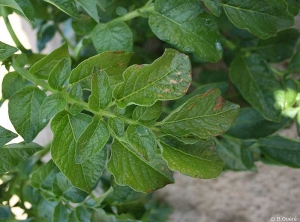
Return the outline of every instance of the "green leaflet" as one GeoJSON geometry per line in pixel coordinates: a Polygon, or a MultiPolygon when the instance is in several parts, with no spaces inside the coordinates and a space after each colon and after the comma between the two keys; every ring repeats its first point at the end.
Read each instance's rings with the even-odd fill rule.
{"type": "Polygon", "coordinates": [[[80,19],[74,19],[72,22],[72,27],[76,33],[76,34],[81,35],[87,35],[91,33],[94,28],[97,24],[90,16],[84,14],[80,14],[80,19]]]}
{"type": "Polygon", "coordinates": [[[155,157],[156,153],[157,146],[155,138],[155,136],[152,131],[148,128],[141,125],[129,125],[126,131],[127,139],[134,149],[142,156],[148,161],[150,161],[155,157]]]}
{"type": "Polygon", "coordinates": [[[278,34],[274,37],[269,38],[264,40],[260,39],[258,42],[258,45],[254,48],[258,48],[257,52],[269,61],[272,62],[279,62],[289,58],[293,55],[293,52],[299,37],[299,31],[296,29],[288,29],[283,31],[276,33],[278,34]]]}
{"type": "Polygon", "coordinates": [[[171,172],[166,165],[166,163],[158,156],[150,162],[150,163],[143,158],[135,152],[126,144],[116,139],[115,138],[111,146],[111,156],[107,166],[107,168],[111,174],[115,177],[117,184],[122,185],[128,185],[133,189],[137,191],[144,192],[148,193],[152,191],[162,187],[170,183],[173,183],[173,180],[171,172]]]}
{"type": "Polygon", "coordinates": [[[272,136],[274,137],[270,137],[264,138],[259,140],[259,147],[263,155],[269,159],[273,161],[278,162],[285,165],[296,168],[300,168],[300,144],[299,140],[294,140],[286,138],[279,136],[272,136]]]}
{"type": "Polygon", "coordinates": [[[124,22],[111,22],[113,23],[102,24],[98,24],[94,29],[92,33],[92,40],[97,52],[100,53],[106,51],[114,51],[118,50],[127,51],[132,51],[133,45],[133,34],[131,30],[128,25],[124,22]]]}
{"type": "Polygon", "coordinates": [[[145,107],[143,106],[137,106],[134,110],[132,116],[133,119],[145,125],[153,125],[160,116],[162,112],[162,103],[163,102],[159,101],[154,104],[155,105],[145,107]]]}
{"type": "Polygon", "coordinates": [[[18,165],[23,161],[28,159],[29,158],[36,152],[42,149],[42,147],[37,144],[33,143],[29,143],[27,144],[22,142],[22,143],[6,145],[7,146],[0,147],[0,175],[5,173],[11,170],[18,165]]]}
{"type": "Polygon", "coordinates": [[[214,149],[214,144],[213,140],[207,140],[203,142],[199,142],[192,144],[185,144],[173,137],[167,137],[169,138],[164,138],[159,143],[162,151],[162,155],[163,159],[167,161],[168,165],[171,170],[178,171],[183,174],[192,177],[204,179],[214,178],[220,175],[222,171],[223,166],[223,162],[218,155],[214,149]]]}
{"type": "Polygon", "coordinates": [[[76,18],[80,18],[79,17],[77,10],[76,4],[74,0],[43,0],[53,5],[59,9],[72,17],[76,18]]]}
{"type": "Polygon", "coordinates": [[[60,47],[51,52],[51,53],[34,64],[30,69],[30,73],[36,77],[42,79],[48,79],[48,77],[51,72],[57,65],[62,59],[69,59],[68,45],[66,44],[65,44],[60,47]]]}
{"type": "Polygon", "coordinates": [[[151,12],[149,19],[149,24],[151,29],[158,38],[175,46],[179,49],[186,52],[193,53],[200,59],[211,62],[215,62],[221,59],[222,55],[222,47],[220,43],[220,36],[218,28],[214,20],[210,14],[206,13],[199,2],[195,0],[155,0],[155,11],[151,12]]]}
{"type": "Polygon", "coordinates": [[[85,191],[89,193],[91,189],[99,179],[105,166],[106,160],[106,149],[104,149],[96,155],[81,164],[76,164],[75,159],[75,155],[77,143],[78,140],[92,119],[90,116],[83,114],[79,114],[72,116],[67,112],[63,111],[55,116],[51,124],[51,128],[54,134],[54,136],[51,148],[52,159],[61,171],[70,181],[74,186],[85,191]]]}
{"type": "Polygon", "coordinates": [[[291,78],[283,80],[283,84],[285,89],[285,102],[284,107],[287,108],[291,107],[295,104],[299,90],[298,84],[291,78]]]}
{"type": "Polygon", "coordinates": [[[300,49],[296,51],[296,52],[291,59],[290,63],[289,64],[288,70],[291,72],[298,73],[300,73],[300,49]]]}
{"type": "Polygon", "coordinates": [[[53,217],[53,221],[67,221],[68,219],[68,214],[67,209],[61,202],[55,207],[53,217]]]}
{"type": "Polygon", "coordinates": [[[113,118],[109,118],[108,121],[108,127],[111,133],[115,134],[115,136],[122,137],[122,136],[124,133],[124,129],[125,125],[122,119],[121,119],[117,117],[113,118]]]}
{"type": "Polygon", "coordinates": [[[109,77],[109,79],[111,86],[115,86],[117,83],[121,82],[123,78],[122,75],[123,72],[126,68],[129,61],[131,57],[132,53],[126,52],[116,51],[118,52],[105,52],[89,58],[80,63],[76,68],[72,70],[69,82],[72,84],[81,82],[91,77],[94,66],[98,66],[98,67],[106,72],[109,77]]]}
{"type": "Polygon", "coordinates": [[[9,130],[6,129],[1,126],[0,127],[0,147],[1,147],[12,140],[13,139],[17,137],[18,135],[14,133],[9,130]]]}
{"type": "Polygon", "coordinates": [[[76,0],[86,11],[98,24],[99,22],[99,17],[98,15],[97,4],[95,0],[76,0]]]}
{"type": "Polygon", "coordinates": [[[294,16],[295,16],[299,13],[300,7],[300,1],[298,0],[285,0],[287,3],[289,12],[294,16]]]}
{"type": "Polygon", "coordinates": [[[71,89],[69,93],[69,96],[71,99],[80,101],[82,99],[83,93],[81,84],[77,83],[78,84],[73,84],[71,89]]]}
{"type": "Polygon", "coordinates": [[[113,92],[113,95],[116,100],[116,103],[119,107],[124,108],[131,104],[135,104],[143,106],[150,106],[159,100],[171,100],[179,98],[184,95],[187,91],[191,81],[191,65],[188,56],[185,55],[173,49],[166,49],[163,55],[151,64],[143,65],[134,65],[127,68],[123,74],[124,82],[117,85],[113,92]]]}
{"type": "MultiPolygon", "coordinates": [[[[0,41],[0,61],[3,60],[4,60],[15,53],[16,51],[17,53],[18,49],[9,45],[6,44],[0,41]]],[[[1,4],[1,0],[0,1],[0,6],[1,4]]]]}
{"type": "Polygon", "coordinates": [[[49,201],[45,199],[40,199],[39,203],[38,203],[36,211],[37,213],[38,218],[46,218],[48,219],[44,221],[47,222],[51,222],[53,221],[53,217],[55,209],[55,208],[58,204],[58,202],[55,202],[49,201]]]}
{"type": "Polygon", "coordinates": [[[221,94],[220,90],[216,89],[212,89],[204,94],[193,97],[185,103],[179,107],[163,120],[161,124],[162,131],[168,134],[181,137],[189,135],[193,135],[197,136],[202,139],[207,139],[207,138],[219,135],[224,132],[227,131],[234,122],[238,114],[239,106],[223,99],[220,95],[221,94]]]}
{"type": "Polygon", "coordinates": [[[54,93],[45,98],[40,108],[40,115],[39,113],[40,122],[46,122],[49,120],[58,113],[63,110],[64,110],[67,104],[67,102],[65,98],[59,93],[54,93]]]}
{"type": "Polygon", "coordinates": [[[90,222],[91,214],[91,210],[90,210],[83,206],[79,206],[75,208],[76,218],[79,220],[77,221],[84,222],[90,222]]]}
{"type": "Polygon", "coordinates": [[[252,33],[260,38],[265,39],[275,35],[279,30],[285,29],[290,27],[294,25],[294,20],[293,16],[289,13],[285,0],[247,0],[243,1],[237,0],[222,0],[223,9],[231,22],[237,27],[242,29],[246,29],[252,33]]]}
{"type": "Polygon", "coordinates": [[[229,75],[231,80],[235,85],[245,99],[256,109],[261,113],[264,118],[271,121],[279,122],[280,120],[281,111],[284,105],[284,92],[280,84],[276,79],[267,62],[260,56],[256,54],[252,54],[247,57],[241,56],[237,56],[232,62],[229,69],[229,75]]]}
{"type": "Polygon", "coordinates": [[[202,0],[203,2],[206,6],[212,13],[214,15],[219,17],[220,16],[222,11],[220,2],[218,1],[220,0],[202,0]]]}
{"type": "Polygon", "coordinates": [[[71,72],[71,59],[68,57],[61,59],[53,68],[50,73],[48,79],[48,83],[51,88],[57,90],[61,90],[65,83],[68,79],[71,72]]]}
{"type": "Polygon", "coordinates": [[[43,122],[40,121],[39,113],[41,105],[46,97],[46,94],[38,88],[33,86],[27,86],[13,95],[10,100],[8,105],[9,111],[9,117],[13,125],[16,130],[23,138],[27,142],[31,142],[43,128],[47,125],[47,121],[43,122]]]}
{"type": "Polygon", "coordinates": [[[237,119],[230,129],[225,133],[231,136],[243,139],[261,138],[272,134],[286,126],[291,123],[292,119],[295,117],[295,113],[293,110],[289,111],[289,110],[283,112],[280,122],[274,122],[266,120],[257,110],[251,107],[252,108],[242,108],[240,111],[237,119]]]}
{"type": "Polygon", "coordinates": [[[102,149],[106,149],[106,147],[105,146],[110,136],[106,123],[99,117],[95,115],[92,121],[87,127],[79,138],[77,142],[75,161],[77,164],[81,164],[87,160],[92,158],[99,153],[102,149]]]}
{"type": "Polygon", "coordinates": [[[108,76],[104,70],[99,70],[99,68],[95,66],[93,72],[92,77],[91,90],[91,94],[88,101],[89,107],[96,112],[106,108],[110,103],[112,99],[112,90],[110,85],[108,76]]]}
{"type": "Polygon", "coordinates": [[[0,0],[0,6],[6,6],[14,9],[22,13],[25,17],[31,21],[34,21],[34,14],[35,14],[33,6],[30,1],[31,0],[0,0]]]}
{"type": "Polygon", "coordinates": [[[2,83],[2,95],[3,99],[10,99],[13,95],[13,94],[22,89],[25,85],[25,81],[21,75],[16,72],[8,72],[4,77],[2,83]]]}

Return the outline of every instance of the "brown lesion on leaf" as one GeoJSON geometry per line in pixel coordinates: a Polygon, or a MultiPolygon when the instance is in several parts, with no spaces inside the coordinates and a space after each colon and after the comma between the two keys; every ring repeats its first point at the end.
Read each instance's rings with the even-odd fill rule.
{"type": "Polygon", "coordinates": [[[169,83],[172,84],[176,84],[179,83],[175,80],[174,79],[170,79],[169,83]]]}
{"type": "Polygon", "coordinates": [[[168,89],[163,90],[164,93],[168,93],[172,90],[168,89]]]}
{"type": "Polygon", "coordinates": [[[116,54],[120,54],[124,52],[120,50],[115,51],[112,53],[116,54]]]}
{"type": "Polygon", "coordinates": [[[218,98],[215,105],[213,109],[213,111],[216,111],[222,109],[226,101],[220,96],[219,98],[218,96],[218,98]]]}
{"type": "Polygon", "coordinates": [[[119,67],[123,67],[124,65],[124,63],[120,63],[119,66],[119,67]]]}
{"type": "Polygon", "coordinates": [[[188,110],[190,110],[197,104],[195,103],[191,104],[188,108],[188,110]]]}
{"type": "Polygon", "coordinates": [[[135,65],[134,67],[137,69],[141,68],[145,65],[142,64],[140,65],[135,65]]]}
{"type": "Polygon", "coordinates": [[[208,91],[201,95],[200,94],[201,98],[203,98],[207,96],[212,95],[216,90],[217,89],[212,89],[208,91]]]}

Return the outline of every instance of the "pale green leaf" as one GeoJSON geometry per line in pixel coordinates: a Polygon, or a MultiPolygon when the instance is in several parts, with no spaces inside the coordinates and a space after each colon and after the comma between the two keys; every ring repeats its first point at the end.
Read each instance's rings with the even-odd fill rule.
{"type": "Polygon", "coordinates": [[[211,62],[215,62],[221,59],[222,55],[222,47],[220,43],[220,36],[218,28],[214,20],[211,15],[205,12],[200,3],[196,0],[155,0],[155,11],[151,12],[149,19],[149,24],[151,29],[158,38],[169,43],[186,52],[193,53],[200,59],[211,62]]]}
{"type": "Polygon", "coordinates": [[[80,137],[77,142],[76,152],[75,157],[75,163],[80,164],[92,158],[98,154],[102,149],[106,149],[106,147],[105,146],[110,136],[106,123],[98,116],[94,115],[92,122],[89,124],[80,137]]]}
{"type": "Polygon", "coordinates": [[[122,76],[123,71],[126,69],[127,65],[131,58],[132,53],[126,52],[105,52],[89,58],[80,63],[76,68],[72,70],[70,78],[70,83],[72,84],[81,82],[87,79],[91,78],[94,66],[98,66],[98,67],[106,72],[109,77],[110,84],[113,86],[118,83],[122,81],[123,77],[122,76]]]}
{"type": "Polygon", "coordinates": [[[46,122],[49,120],[58,113],[63,110],[64,110],[67,104],[67,102],[65,98],[59,93],[54,93],[45,98],[40,108],[39,113],[40,122],[46,122]]]}
{"type": "Polygon", "coordinates": [[[154,104],[154,105],[146,107],[142,106],[137,106],[134,110],[132,116],[133,119],[137,121],[146,125],[153,125],[155,122],[160,116],[162,112],[162,103],[163,102],[159,101],[154,104]]]}
{"type": "Polygon", "coordinates": [[[239,109],[238,105],[225,100],[220,96],[221,92],[217,89],[212,89],[205,93],[191,98],[185,103],[179,107],[163,120],[161,124],[163,132],[176,136],[183,137],[181,136],[193,135],[197,136],[202,139],[206,139],[210,137],[216,136],[227,131],[234,122],[237,117],[239,109]]]}
{"type": "Polygon", "coordinates": [[[160,188],[168,184],[173,182],[172,174],[167,167],[165,162],[159,157],[153,159],[150,163],[140,156],[135,151],[131,149],[129,145],[115,139],[111,146],[111,156],[107,168],[111,174],[115,177],[116,183],[120,185],[126,185],[137,191],[150,193],[149,192],[160,188]]]}
{"type": "Polygon", "coordinates": [[[272,136],[274,137],[269,137],[259,140],[259,147],[263,155],[269,159],[273,161],[278,162],[285,165],[296,168],[300,168],[300,144],[299,140],[294,140],[286,138],[279,136],[272,136]]]}
{"type": "Polygon", "coordinates": [[[31,21],[34,21],[34,10],[33,6],[30,1],[31,0],[0,0],[0,6],[6,6],[14,9],[22,13],[25,17],[31,21]]]}
{"type": "Polygon", "coordinates": [[[168,165],[171,170],[178,171],[183,174],[192,177],[204,179],[214,178],[219,176],[222,171],[223,166],[223,162],[218,155],[214,149],[214,144],[213,140],[207,140],[203,142],[199,142],[192,144],[185,144],[171,136],[167,138],[163,138],[159,143],[162,151],[162,155],[163,159],[167,161],[168,165]]]}
{"type": "Polygon", "coordinates": [[[22,161],[26,160],[31,157],[34,153],[42,149],[43,148],[34,143],[27,143],[29,144],[24,143],[20,143],[18,144],[14,144],[6,145],[0,148],[0,175],[5,173],[11,170],[21,163],[22,161]]]}
{"type": "Polygon", "coordinates": [[[129,125],[126,131],[126,135],[129,142],[132,146],[133,150],[134,149],[143,157],[148,161],[150,161],[154,158],[156,154],[157,146],[155,138],[155,136],[152,131],[148,128],[144,126],[140,125],[129,125]]]}
{"type": "Polygon", "coordinates": [[[54,66],[49,75],[48,82],[49,86],[53,89],[57,90],[61,90],[65,83],[68,79],[71,72],[71,61],[69,57],[67,57],[62,59],[54,66]]]}
{"type": "Polygon", "coordinates": [[[16,72],[10,72],[5,75],[2,82],[2,95],[3,99],[10,99],[13,95],[13,94],[22,89],[25,85],[25,81],[21,75],[16,72]]]}
{"type": "Polygon", "coordinates": [[[69,45],[65,44],[60,47],[51,52],[51,53],[34,64],[29,70],[31,74],[38,78],[44,79],[48,79],[48,77],[51,72],[62,59],[66,58],[68,59],[69,57],[68,46],[69,45]]]}
{"type": "Polygon", "coordinates": [[[275,35],[280,30],[288,28],[294,25],[294,20],[293,16],[289,13],[286,2],[283,0],[247,0],[243,1],[237,0],[222,0],[222,4],[225,12],[232,23],[237,27],[242,29],[246,29],[252,33],[260,38],[265,39],[275,35]]]}
{"type": "Polygon", "coordinates": [[[116,136],[121,137],[123,134],[124,133],[124,129],[125,125],[123,120],[117,117],[113,118],[109,118],[108,122],[108,126],[111,133],[115,134],[116,136]]]}
{"type": "Polygon", "coordinates": [[[75,159],[75,155],[77,143],[78,140],[84,131],[92,120],[92,117],[84,114],[79,114],[71,116],[68,112],[64,111],[56,115],[53,120],[51,124],[51,129],[53,130],[54,136],[51,148],[52,159],[61,171],[70,181],[72,185],[89,193],[93,187],[100,177],[105,166],[106,160],[106,149],[104,149],[100,152],[91,158],[87,160],[81,164],[76,164],[75,159]]]}
{"type": "Polygon", "coordinates": [[[96,49],[97,52],[99,53],[107,51],[114,51],[118,50],[127,51],[132,51],[133,45],[133,34],[131,30],[128,25],[124,22],[112,22],[110,23],[98,24],[94,29],[92,33],[92,38],[93,44],[96,49]]]}
{"type": "Polygon", "coordinates": [[[92,0],[76,0],[86,11],[97,23],[99,23],[99,19],[97,7],[97,3],[96,2],[98,1],[92,0]]]}
{"type": "MultiPolygon", "coordinates": [[[[9,45],[6,44],[0,41],[0,61],[3,60],[4,60],[15,53],[16,51],[17,53],[18,49],[9,45]]],[[[1,4],[1,0],[0,1],[0,6],[1,4]]]]}
{"type": "Polygon", "coordinates": [[[6,129],[1,126],[0,127],[0,147],[1,147],[12,140],[13,139],[17,137],[18,135],[14,133],[9,130],[6,129]]]}
{"type": "Polygon", "coordinates": [[[55,207],[53,217],[53,222],[66,221],[67,221],[68,217],[68,214],[66,206],[64,205],[61,202],[55,207]]]}
{"type": "Polygon", "coordinates": [[[83,94],[83,92],[81,84],[77,83],[75,84],[73,84],[69,93],[69,97],[74,100],[79,100],[79,102],[82,98],[83,94]]]}
{"type": "Polygon", "coordinates": [[[43,0],[53,5],[59,9],[72,17],[77,18],[79,18],[79,15],[77,9],[76,4],[74,0],[43,0]]]}
{"type": "Polygon", "coordinates": [[[37,135],[46,125],[48,121],[42,122],[40,121],[39,112],[41,106],[46,96],[45,92],[41,91],[39,88],[32,86],[27,86],[13,95],[9,101],[8,107],[9,117],[14,127],[20,136],[21,135],[26,142],[31,142],[37,135]]]}
{"type": "Polygon", "coordinates": [[[214,15],[219,17],[220,16],[222,11],[220,1],[218,0],[202,0],[203,2],[206,6],[212,13],[214,15]]]}
{"type": "Polygon", "coordinates": [[[291,107],[295,104],[299,90],[298,84],[291,78],[284,80],[283,83],[285,90],[285,103],[284,107],[287,108],[291,107]]]}
{"type": "Polygon", "coordinates": [[[124,108],[131,104],[135,104],[143,106],[150,106],[159,100],[172,100],[177,99],[184,95],[187,91],[191,81],[191,65],[188,56],[173,49],[166,49],[163,55],[151,64],[141,65],[134,65],[127,68],[123,74],[125,81],[117,85],[113,92],[113,95],[116,100],[116,103],[119,107],[124,108]]]}
{"type": "Polygon", "coordinates": [[[73,103],[68,110],[68,111],[71,115],[75,115],[80,113],[82,112],[84,108],[83,105],[77,103],[73,103]]]}
{"type": "Polygon", "coordinates": [[[103,70],[99,70],[99,68],[95,66],[92,77],[91,94],[88,101],[89,107],[96,112],[106,108],[110,103],[112,99],[112,90],[110,86],[109,79],[105,71],[103,70]]]}
{"type": "Polygon", "coordinates": [[[231,80],[240,92],[244,98],[248,102],[256,109],[261,113],[264,118],[271,121],[279,122],[280,120],[281,111],[284,105],[285,95],[284,91],[279,83],[276,79],[267,62],[260,56],[256,54],[252,54],[247,57],[241,56],[237,56],[232,62],[229,69],[229,75],[231,80]]]}

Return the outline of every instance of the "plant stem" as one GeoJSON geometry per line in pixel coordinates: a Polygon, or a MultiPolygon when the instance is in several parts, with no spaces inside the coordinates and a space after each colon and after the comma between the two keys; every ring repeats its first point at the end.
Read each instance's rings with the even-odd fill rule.
{"type": "Polygon", "coordinates": [[[25,53],[28,51],[22,44],[19,40],[14,31],[9,20],[8,16],[4,16],[4,21],[8,31],[11,37],[16,45],[17,48],[21,51],[25,53]]]}

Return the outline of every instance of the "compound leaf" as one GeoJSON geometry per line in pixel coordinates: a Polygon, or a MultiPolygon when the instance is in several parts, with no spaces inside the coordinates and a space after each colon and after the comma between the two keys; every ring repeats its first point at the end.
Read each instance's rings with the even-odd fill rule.
{"type": "Polygon", "coordinates": [[[213,136],[216,136],[228,130],[235,120],[238,114],[239,106],[228,101],[226,101],[220,96],[221,94],[220,90],[216,89],[212,89],[204,94],[193,97],[174,111],[162,121],[161,125],[163,132],[172,135],[181,137],[189,135],[193,135],[197,136],[202,139],[206,139],[213,136]]]}
{"type": "Polygon", "coordinates": [[[220,43],[220,36],[218,28],[214,20],[210,14],[206,13],[199,2],[195,0],[175,0],[177,1],[169,0],[168,1],[162,0],[155,0],[155,11],[150,14],[149,21],[150,27],[156,36],[160,39],[169,43],[186,52],[193,53],[200,59],[211,62],[215,62],[221,59],[222,55],[222,47],[220,43]]]}
{"type": "MultiPolygon", "coordinates": [[[[0,41],[0,61],[3,60],[4,60],[15,53],[16,51],[17,53],[18,49],[9,45],[6,44],[0,41]]],[[[1,4],[1,0],[0,1],[0,6],[1,4]]]]}
{"type": "Polygon", "coordinates": [[[289,13],[286,2],[283,0],[247,0],[243,1],[237,0],[222,0],[222,4],[225,12],[229,19],[236,27],[249,30],[253,34],[260,38],[265,39],[275,35],[280,30],[285,29],[294,25],[294,20],[293,16],[289,13]]]}
{"type": "Polygon", "coordinates": [[[133,45],[133,34],[131,30],[128,25],[124,22],[111,22],[113,23],[102,24],[98,24],[94,29],[92,33],[92,40],[97,52],[100,53],[106,51],[114,51],[118,50],[127,51],[132,51],[133,45]]]}
{"type": "Polygon", "coordinates": [[[6,129],[1,126],[0,127],[0,147],[1,147],[10,141],[18,136],[18,135],[14,133],[9,130],[6,129]]]}
{"type": "Polygon", "coordinates": [[[280,84],[276,79],[267,62],[260,56],[256,54],[251,54],[249,57],[237,56],[232,62],[229,69],[229,75],[231,80],[246,100],[256,109],[261,113],[264,118],[271,121],[279,122],[280,120],[281,111],[284,105],[284,92],[280,84]]]}
{"type": "Polygon", "coordinates": [[[20,136],[21,135],[26,142],[31,142],[43,128],[47,125],[47,121],[43,122],[40,121],[40,113],[39,115],[40,108],[43,102],[46,97],[46,94],[38,88],[33,86],[27,86],[13,95],[9,101],[8,107],[9,117],[14,127],[20,136]]]}
{"type": "Polygon", "coordinates": [[[217,153],[214,149],[214,144],[213,140],[207,140],[203,142],[199,142],[192,144],[186,144],[172,137],[164,138],[159,143],[162,151],[162,155],[163,159],[167,161],[168,165],[171,170],[178,171],[183,174],[192,177],[204,179],[214,178],[219,176],[222,171],[223,166],[223,162],[220,158],[217,153]]]}
{"type": "Polygon", "coordinates": [[[133,189],[137,191],[149,193],[150,192],[166,185],[173,182],[172,174],[167,167],[165,162],[159,157],[153,159],[150,163],[143,158],[133,150],[131,149],[129,145],[116,139],[115,138],[111,146],[111,156],[107,168],[109,171],[115,178],[117,184],[122,185],[128,185],[133,189]]]}
{"type": "Polygon", "coordinates": [[[167,49],[162,56],[149,65],[134,65],[127,68],[123,74],[125,81],[117,85],[113,92],[113,95],[116,100],[116,103],[119,107],[124,108],[131,104],[135,104],[143,106],[150,106],[159,100],[171,100],[179,98],[184,95],[187,91],[191,81],[191,67],[190,62],[187,56],[173,49],[167,49]]]}

